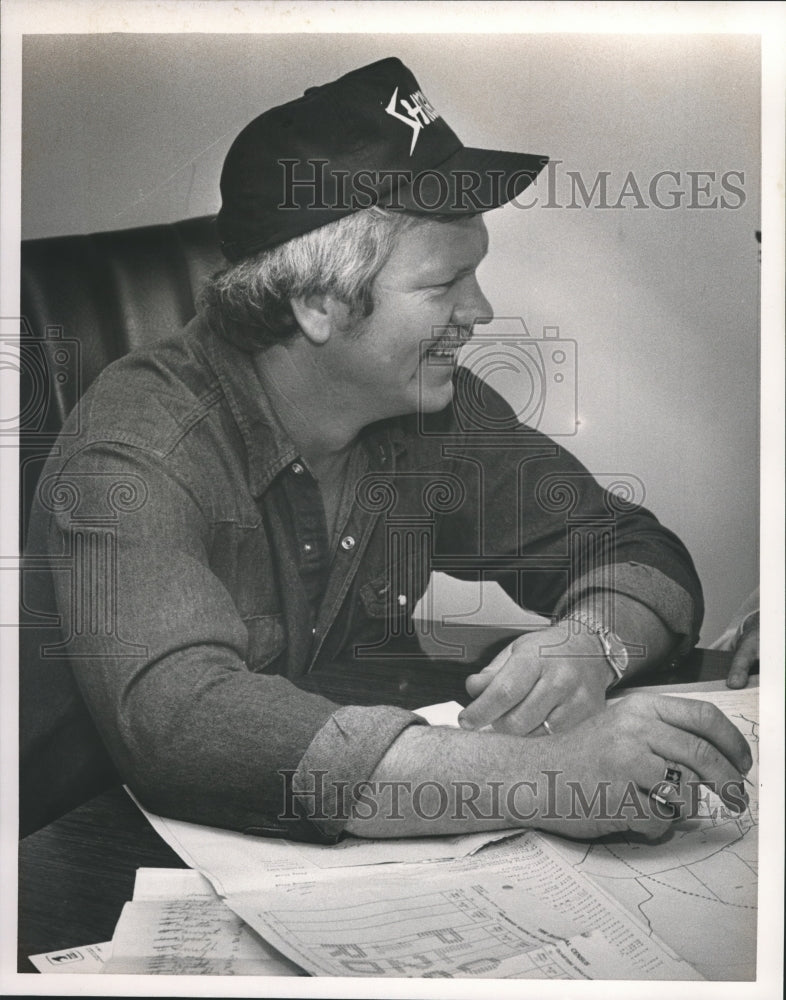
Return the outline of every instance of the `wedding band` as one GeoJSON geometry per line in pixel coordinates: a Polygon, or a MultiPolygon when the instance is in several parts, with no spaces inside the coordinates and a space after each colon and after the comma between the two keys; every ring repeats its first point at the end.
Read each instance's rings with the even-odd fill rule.
{"type": "Polygon", "coordinates": [[[543,728],[549,736],[553,736],[554,732],[546,719],[542,723],[543,728]]]}

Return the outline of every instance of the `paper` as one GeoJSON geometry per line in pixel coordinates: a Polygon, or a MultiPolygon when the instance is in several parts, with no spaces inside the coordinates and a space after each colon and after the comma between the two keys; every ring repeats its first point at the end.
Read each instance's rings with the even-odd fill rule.
{"type": "Polygon", "coordinates": [[[623,908],[576,871],[535,832],[487,848],[475,856],[436,864],[396,866],[395,874],[383,869],[361,873],[332,873],[332,879],[230,896],[226,903],[284,953],[313,975],[447,978],[636,979],[670,980],[702,978],[688,965],[663,946],[623,908]]]}
{"type": "Polygon", "coordinates": [[[457,701],[451,701],[432,705],[417,709],[415,713],[424,718],[431,726],[444,726],[457,727],[458,723],[457,719],[458,715],[462,710],[462,706],[457,701]]]}
{"type": "Polygon", "coordinates": [[[112,941],[111,955],[99,971],[109,974],[147,974],[293,976],[301,974],[299,969],[280,955],[246,926],[215,894],[210,885],[198,872],[161,869],[140,869],[137,875],[133,900],[125,904],[112,941]]]}
{"type": "MultiPolygon", "coordinates": [[[[133,899],[215,898],[215,894],[209,882],[199,873],[190,869],[165,869],[141,868],[137,870],[133,899]]],[[[112,941],[30,956],[30,960],[41,973],[74,973],[85,974],[101,972],[112,953],[112,941]]]]}
{"type": "MultiPolygon", "coordinates": [[[[743,979],[755,975],[756,837],[758,797],[751,788],[751,811],[741,817],[713,816],[713,798],[704,797],[705,816],[675,825],[670,836],[658,845],[618,836],[591,843],[576,843],[531,832],[468,857],[473,838],[430,838],[409,842],[365,842],[340,849],[257,839],[147,815],[157,830],[188,864],[201,870],[234,911],[290,959],[314,974],[329,975],[534,977],[538,978],[743,979]],[[399,861],[394,865],[379,865],[380,860],[399,861]]],[[[716,702],[749,737],[757,761],[757,691],[674,692],[716,702]]],[[[424,710],[443,725],[459,707],[448,704],[424,710]]]]}
{"type": "Polygon", "coordinates": [[[199,898],[129,902],[125,905],[113,937],[112,954],[102,969],[105,974],[233,975],[288,976],[300,974],[298,969],[279,955],[268,945],[249,930],[238,916],[229,910],[219,898],[208,899],[199,898]]]}
{"type": "Polygon", "coordinates": [[[756,978],[758,802],[758,762],[759,756],[758,691],[755,687],[734,691],[724,688],[716,692],[670,691],[672,695],[710,701],[722,710],[745,735],[751,747],[754,763],[746,784],[750,800],[749,810],[735,818],[722,808],[718,797],[708,792],[702,796],[702,817],[674,824],[669,836],[657,844],[645,844],[619,834],[599,842],[581,843],[549,838],[554,847],[580,871],[586,874],[647,923],[660,938],[673,947],[706,978],[714,980],[750,980],[756,978]]]}
{"type": "Polygon", "coordinates": [[[215,893],[209,881],[197,871],[191,869],[139,868],[136,875],[132,899],[135,901],[171,899],[215,898],[215,893]]]}
{"type": "Polygon", "coordinates": [[[104,963],[111,953],[111,942],[103,942],[95,944],[82,946],[29,956],[30,960],[38,971],[45,974],[62,974],[66,973],[85,974],[101,972],[104,963]]]}
{"type": "Polygon", "coordinates": [[[136,803],[156,831],[188,865],[203,872],[220,895],[267,886],[279,871],[289,877],[294,870],[309,873],[313,878],[320,869],[372,866],[390,863],[409,863],[446,860],[470,855],[488,843],[515,835],[517,830],[499,831],[458,836],[407,838],[373,841],[349,836],[337,845],[310,845],[269,838],[261,838],[156,816],[136,803]]]}

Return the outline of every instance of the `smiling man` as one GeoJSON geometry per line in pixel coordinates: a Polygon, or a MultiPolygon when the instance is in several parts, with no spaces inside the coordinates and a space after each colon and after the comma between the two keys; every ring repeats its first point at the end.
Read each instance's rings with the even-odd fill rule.
{"type": "MultiPolygon", "coordinates": [[[[252,832],[331,841],[342,835],[395,836],[533,825],[584,837],[629,827],[657,835],[689,798],[688,780],[715,782],[730,808],[744,803],[737,785],[751,758],[741,734],[710,706],[690,701],[641,697],[606,711],[605,694],[622,676],[692,648],[702,613],[701,590],[686,549],[648,511],[608,496],[574,458],[535,429],[519,426],[508,404],[455,362],[461,346],[492,313],[475,273],[489,248],[483,214],[516,197],[534,180],[546,157],[464,147],[399,60],[388,58],[261,114],[238,137],[225,160],[218,228],[229,264],[205,289],[199,313],[183,333],[109,366],[81,402],[79,434],[67,432],[42,479],[52,490],[77,488],[81,514],[101,510],[108,483],[132,485],[141,502],[125,504],[116,523],[117,634],[130,652],[119,658],[104,634],[85,635],[72,665],[82,694],[121,775],[149,808],[170,816],[252,832]],[[392,706],[340,706],[298,688],[298,680],[338,659],[362,668],[364,655],[399,640],[435,566],[465,578],[496,579],[521,605],[554,617],[553,629],[520,637],[466,684],[472,699],[457,730],[426,727],[417,715],[392,706]],[[615,532],[574,574],[565,571],[569,512],[589,523],[607,523],[612,512],[615,532]],[[576,816],[569,781],[589,800],[604,786],[603,814],[576,816]],[[407,793],[432,782],[438,810],[407,793]],[[430,531],[416,540],[401,525],[422,524],[425,512],[430,531]]],[[[33,515],[30,550],[60,555],[74,542],[68,513],[39,503],[33,515]]],[[[67,616],[80,591],[60,574],[55,581],[60,614],[67,616]]]]}

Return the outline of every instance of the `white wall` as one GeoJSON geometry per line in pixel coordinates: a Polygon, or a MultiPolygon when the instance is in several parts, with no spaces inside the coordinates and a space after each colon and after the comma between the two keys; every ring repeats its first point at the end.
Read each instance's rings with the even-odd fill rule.
{"type": "Polygon", "coordinates": [[[567,443],[594,472],[635,474],[646,486],[646,504],[684,539],[695,560],[707,594],[705,641],[714,637],[757,581],[758,475],[758,263],[759,56],[753,36],[616,37],[612,36],[98,35],[27,37],[24,50],[23,236],[34,237],[134,226],[214,212],[218,206],[218,178],[223,157],[235,133],[261,110],[374,59],[398,54],[414,72],[430,101],[467,144],[545,153],[564,163],[557,168],[557,201],[563,206],[571,200],[565,170],[579,171],[590,184],[598,171],[609,171],[609,202],[616,201],[627,173],[632,170],[647,202],[647,183],[660,170],[680,171],[684,205],[672,211],[634,207],[630,197],[622,209],[543,207],[546,195],[539,181],[539,205],[527,210],[509,206],[487,216],[492,249],[480,275],[498,315],[522,315],[533,333],[550,324],[578,343],[579,433],[567,443]],[[744,171],[744,204],[735,209],[687,209],[690,186],[686,171],[744,171]]]}

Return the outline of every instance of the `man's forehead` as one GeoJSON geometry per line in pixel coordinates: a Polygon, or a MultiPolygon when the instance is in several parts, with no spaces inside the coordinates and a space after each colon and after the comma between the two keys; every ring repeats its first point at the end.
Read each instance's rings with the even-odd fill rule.
{"type": "Polygon", "coordinates": [[[458,268],[476,266],[487,253],[489,244],[488,231],[480,215],[470,218],[446,221],[423,220],[400,234],[389,262],[392,266],[416,265],[425,270],[436,270],[449,264],[458,268]]]}
{"type": "Polygon", "coordinates": [[[471,218],[444,220],[424,219],[399,234],[393,255],[398,256],[408,253],[418,253],[427,258],[431,256],[465,258],[471,260],[484,255],[488,249],[488,231],[482,217],[478,215],[471,218]]]}

